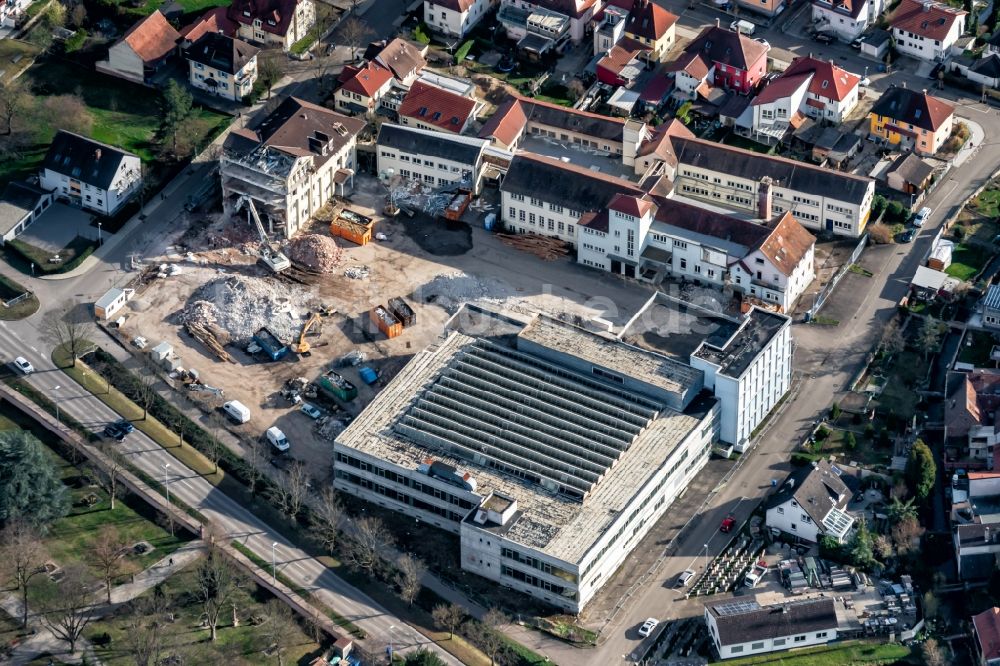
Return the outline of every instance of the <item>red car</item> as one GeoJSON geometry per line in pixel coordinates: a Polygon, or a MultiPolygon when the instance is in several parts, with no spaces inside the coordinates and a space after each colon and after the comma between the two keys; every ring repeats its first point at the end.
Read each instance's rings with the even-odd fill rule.
{"type": "Polygon", "coordinates": [[[728,515],[722,522],[720,526],[720,531],[724,533],[728,533],[732,531],[736,523],[735,519],[732,515],[728,515]]]}

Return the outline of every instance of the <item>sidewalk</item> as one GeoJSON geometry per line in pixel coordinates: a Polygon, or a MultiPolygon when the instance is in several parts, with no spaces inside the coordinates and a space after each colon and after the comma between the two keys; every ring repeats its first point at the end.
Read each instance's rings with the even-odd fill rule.
{"type": "Polygon", "coordinates": [[[966,161],[978,153],[980,149],[984,144],[986,139],[984,127],[967,117],[959,117],[958,119],[965,124],[970,130],[970,137],[963,148],[959,150],[952,162],[954,167],[959,167],[966,161]]]}

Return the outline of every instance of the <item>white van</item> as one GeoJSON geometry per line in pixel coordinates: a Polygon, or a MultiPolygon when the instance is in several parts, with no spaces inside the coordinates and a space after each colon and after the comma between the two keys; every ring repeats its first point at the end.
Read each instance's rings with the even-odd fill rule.
{"type": "Polygon", "coordinates": [[[741,33],[747,36],[752,36],[754,33],[756,28],[755,24],[745,20],[735,20],[730,25],[730,29],[741,33]]]}
{"type": "Polygon", "coordinates": [[[238,424],[243,424],[248,422],[251,417],[251,413],[248,407],[247,407],[240,402],[235,400],[226,402],[223,406],[223,410],[229,418],[238,424]]]}
{"type": "Polygon", "coordinates": [[[288,451],[290,447],[288,440],[284,434],[279,428],[272,426],[267,429],[265,434],[268,441],[275,450],[279,452],[284,453],[288,451]]]}

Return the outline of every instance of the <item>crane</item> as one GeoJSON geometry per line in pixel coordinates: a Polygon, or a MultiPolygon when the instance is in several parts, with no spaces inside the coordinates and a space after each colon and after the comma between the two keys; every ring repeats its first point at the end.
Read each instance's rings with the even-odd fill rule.
{"type": "Polygon", "coordinates": [[[291,262],[285,255],[278,251],[273,249],[267,236],[255,206],[251,198],[242,194],[237,201],[235,209],[238,213],[245,205],[248,210],[248,222],[252,221],[255,225],[261,242],[260,257],[269,268],[277,274],[291,267],[291,262]]]}
{"type": "Polygon", "coordinates": [[[316,313],[310,313],[308,319],[302,328],[298,341],[292,347],[293,351],[298,354],[303,355],[309,354],[311,347],[309,343],[305,340],[308,330],[320,322],[320,314],[316,313]]]}

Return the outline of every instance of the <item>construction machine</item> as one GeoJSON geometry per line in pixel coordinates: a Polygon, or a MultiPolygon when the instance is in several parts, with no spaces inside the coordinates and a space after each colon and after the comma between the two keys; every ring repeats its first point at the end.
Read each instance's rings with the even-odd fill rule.
{"type": "Polygon", "coordinates": [[[245,205],[248,210],[248,222],[252,222],[256,227],[261,244],[260,257],[267,266],[276,274],[291,268],[291,261],[283,254],[272,247],[252,199],[242,194],[236,202],[235,211],[239,212],[245,205]]]}
{"type": "Polygon", "coordinates": [[[308,355],[312,346],[306,341],[306,335],[311,328],[320,322],[320,314],[314,312],[309,314],[309,318],[302,328],[297,342],[292,347],[293,351],[301,355],[308,355]]]}

